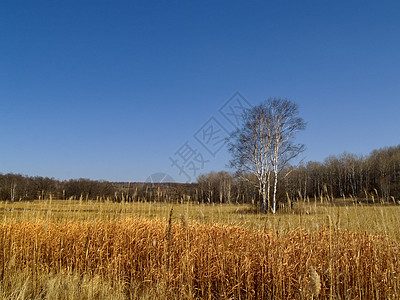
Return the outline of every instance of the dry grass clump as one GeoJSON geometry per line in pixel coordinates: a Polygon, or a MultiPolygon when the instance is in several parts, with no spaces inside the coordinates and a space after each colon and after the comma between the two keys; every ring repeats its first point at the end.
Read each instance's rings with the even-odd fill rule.
{"type": "Polygon", "coordinates": [[[310,282],[308,288],[310,289],[308,290],[309,294],[308,296],[313,299],[319,296],[321,289],[321,283],[319,274],[318,274],[312,266],[310,266],[310,282]]]}
{"type": "Polygon", "coordinates": [[[348,299],[400,299],[400,293],[400,248],[400,244],[384,236],[377,236],[341,230],[321,229],[313,234],[299,228],[282,232],[255,231],[238,226],[200,224],[193,222],[188,224],[144,219],[126,219],[112,222],[15,222],[0,225],[0,288],[4,291],[10,290],[9,284],[13,274],[21,272],[33,282],[28,298],[40,297],[45,292],[65,290],[65,281],[56,279],[57,284],[51,286],[48,280],[45,286],[40,278],[56,274],[67,274],[69,279],[76,283],[70,286],[87,287],[86,295],[92,286],[98,287],[99,294],[103,289],[118,296],[123,288],[124,297],[135,299],[143,297],[157,298],[258,299],[307,299],[312,289],[312,297],[348,299]]]}
{"type": "Polygon", "coordinates": [[[122,286],[117,286],[111,287],[111,285],[103,281],[98,275],[91,278],[86,275],[80,275],[77,273],[66,273],[62,272],[56,273],[37,273],[33,278],[28,270],[21,270],[15,269],[11,272],[9,272],[3,278],[0,288],[0,299],[42,299],[51,300],[58,299],[81,300],[97,299],[100,300],[111,300],[126,299],[122,286]]]}

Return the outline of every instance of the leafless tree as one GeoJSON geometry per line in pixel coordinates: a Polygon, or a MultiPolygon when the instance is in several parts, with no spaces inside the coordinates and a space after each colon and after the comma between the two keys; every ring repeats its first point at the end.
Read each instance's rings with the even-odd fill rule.
{"type": "Polygon", "coordinates": [[[271,135],[270,112],[267,106],[263,104],[254,107],[243,114],[243,127],[237,130],[231,137],[229,145],[229,150],[232,154],[232,158],[230,162],[231,166],[237,169],[239,174],[243,174],[250,173],[255,175],[258,180],[260,194],[262,195],[262,204],[263,212],[266,212],[267,204],[269,208],[270,175],[271,171],[270,156],[272,141],[271,135]]]}
{"type": "Polygon", "coordinates": [[[278,178],[278,174],[287,164],[292,159],[304,150],[304,145],[292,143],[297,131],[305,129],[305,123],[302,118],[298,118],[298,109],[296,104],[286,99],[273,98],[245,112],[243,116],[243,127],[237,130],[232,136],[229,145],[229,151],[232,153],[231,166],[237,168],[240,173],[252,173],[257,177],[258,181],[260,194],[262,195],[262,204],[263,212],[270,208],[274,214],[276,211],[276,197],[278,178]],[[273,185],[272,208],[270,203],[271,177],[272,175],[274,180],[273,185]]]}
{"type": "Polygon", "coordinates": [[[271,144],[270,159],[274,176],[274,181],[272,205],[272,212],[276,213],[276,197],[278,178],[279,173],[287,164],[291,160],[304,151],[305,147],[303,144],[294,144],[293,140],[297,132],[305,129],[306,124],[302,118],[298,117],[298,108],[297,104],[286,99],[276,98],[268,100],[267,105],[270,112],[270,128],[272,142],[271,144]]]}

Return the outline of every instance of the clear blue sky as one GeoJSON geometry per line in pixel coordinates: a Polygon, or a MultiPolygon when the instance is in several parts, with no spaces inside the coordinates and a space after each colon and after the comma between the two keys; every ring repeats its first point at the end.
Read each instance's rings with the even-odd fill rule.
{"type": "Polygon", "coordinates": [[[53,177],[57,179],[86,178],[116,181],[143,181],[153,173],[166,172],[177,181],[186,181],[185,175],[171,162],[180,159],[193,181],[199,172],[224,169],[230,157],[224,146],[213,157],[198,140],[205,138],[200,129],[222,126],[228,131],[233,127],[222,115],[220,109],[237,91],[252,104],[257,104],[271,96],[287,97],[299,104],[300,114],[309,125],[298,137],[298,141],[306,144],[305,160],[322,161],[328,156],[346,151],[357,154],[368,154],[372,149],[400,144],[400,1],[394,1],[176,1],[13,1],[0,2],[0,172],[53,177]],[[190,162],[197,163],[196,176],[190,162]]]}

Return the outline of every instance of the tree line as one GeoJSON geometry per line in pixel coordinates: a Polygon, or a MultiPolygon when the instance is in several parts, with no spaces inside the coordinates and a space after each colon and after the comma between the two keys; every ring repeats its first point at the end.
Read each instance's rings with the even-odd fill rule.
{"type": "MultiPolygon", "coordinates": [[[[196,183],[189,184],[179,183],[138,183],[98,181],[86,179],[74,179],[63,181],[45,177],[31,177],[18,174],[0,174],[0,200],[16,201],[40,199],[89,199],[93,200],[170,202],[171,203],[192,201],[202,203],[239,203],[262,204],[262,197],[257,176],[250,173],[233,173],[224,171],[199,175],[196,183]]],[[[391,202],[400,200],[400,145],[392,147],[388,147],[372,151],[369,155],[358,155],[346,153],[335,156],[330,156],[322,162],[310,162],[296,166],[286,166],[279,174],[279,179],[277,187],[277,205],[288,202],[288,198],[293,202],[300,199],[319,199],[352,198],[361,201],[382,201],[391,202]]]]}
{"type": "Polygon", "coordinates": [[[43,200],[57,199],[62,200],[89,200],[127,202],[137,201],[146,202],[168,202],[173,203],[191,201],[200,201],[197,183],[152,183],[130,182],[115,182],[92,180],[83,178],[67,180],[62,181],[52,178],[37,176],[33,177],[10,173],[6,174],[0,174],[0,201],[20,201],[43,200]]]}
{"type": "MultiPolygon", "coordinates": [[[[86,179],[74,179],[62,181],[51,178],[38,176],[32,177],[15,174],[0,174],[0,200],[12,201],[58,199],[82,199],[118,201],[144,201],[178,203],[190,201],[201,203],[239,203],[262,204],[263,198],[259,188],[259,182],[257,176],[249,172],[245,173],[233,173],[224,171],[199,175],[196,183],[139,183],[98,181],[86,179]]],[[[361,201],[375,201],[396,202],[400,201],[400,145],[375,150],[368,155],[358,155],[347,153],[326,158],[324,162],[310,162],[296,166],[287,166],[280,172],[277,187],[277,206],[301,199],[322,198],[326,199],[345,198],[352,198],[361,201]]]]}
{"type": "MultiPolygon", "coordinates": [[[[383,202],[399,204],[400,198],[400,145],[392,147],[387,147],[373,151],[368,155],[359,155],[344,153],[336,156],[331,155],[322,162],[310,162],[296,166],[287,165],[279,174],[277,193],[277,207],[297,201],[320,199],[324,201],[333,201],[338,198],[352,199],[356,201],[374,203],[383,202]]],[[[198,187],[202,201],[227,203],[231,202],[262,204],[263,197],[260,190],[257,176],[251,173],[233,175],[227,172],[211,172],[198,177],[198,187]]]]}
{"type": "Polygon", "coordinates": [[[374,200],[378,198],[384,201],[390,201],[395,199],[400,200],[400,145],[392,147],[388,147],[372,151],[369,155],[358,155],[346,153],[336,156],[330,156],[323,162],[308,162],[307,164],[289,168],[286,171],[285,183],[287,192],[293,197],[297,195],[303,197],[328,196],[332,198],[347,197],[358,198],[367,200],[374,200]]]}
{"type": "Polygon", "coordinates": [[[232,203],[236,202],[243,203],[258,201],[258,191],[256,186],[254,186],[252,176],[249,175],[249,180],[245,181],[235,178],[231,173],[224,171],[219,172],[212,172],[199,176],[198,182],[192,183],[152,183],[130,182],[117,182],[99,181],[81,178],[61,181],[52,178],[37,176],[32,177],[19,174],[0,174],[0,201],[20,201],[43,200],[57,199],[64,200],[72,199],[73,200],[125,201],[130,202],[138,201],[143,202],[155,202],[182,203],[190,201],[204,203],[232,203]]]}
{"type": "Polygon", "coordinates": [[[105,198],[115,196],[116,189],[110,182],[85,179],[73,179],[66,181],[62,181],[51,178],[38,176],[32,177],[9,173],[7,174],[0,174],[0,200],[16,201],[31,200],[37,199],[41,200],[50,199],[77,199],[82,198],[89,199],[95,199],[101,197],[105,198]]]}

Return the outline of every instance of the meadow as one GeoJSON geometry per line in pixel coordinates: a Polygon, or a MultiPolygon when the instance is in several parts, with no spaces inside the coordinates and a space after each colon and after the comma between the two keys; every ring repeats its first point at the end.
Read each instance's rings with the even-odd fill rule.
{"type": "Polygon", "coordinates": [[[207,204],[188,202],[180,204],[149,202],[120,202],[72,200],[39,200],[28,202],[0,202],[0,294],[2,299],[400,299],[400,229],[399,225],[400,205],[363,205],[354,201],[338,200],[333,203],[322,203],[318,201],[301,201],[294,203],[292,210],[283,209],[275,215],[259,213],[253,206],[244,204],[207,204]]]}

